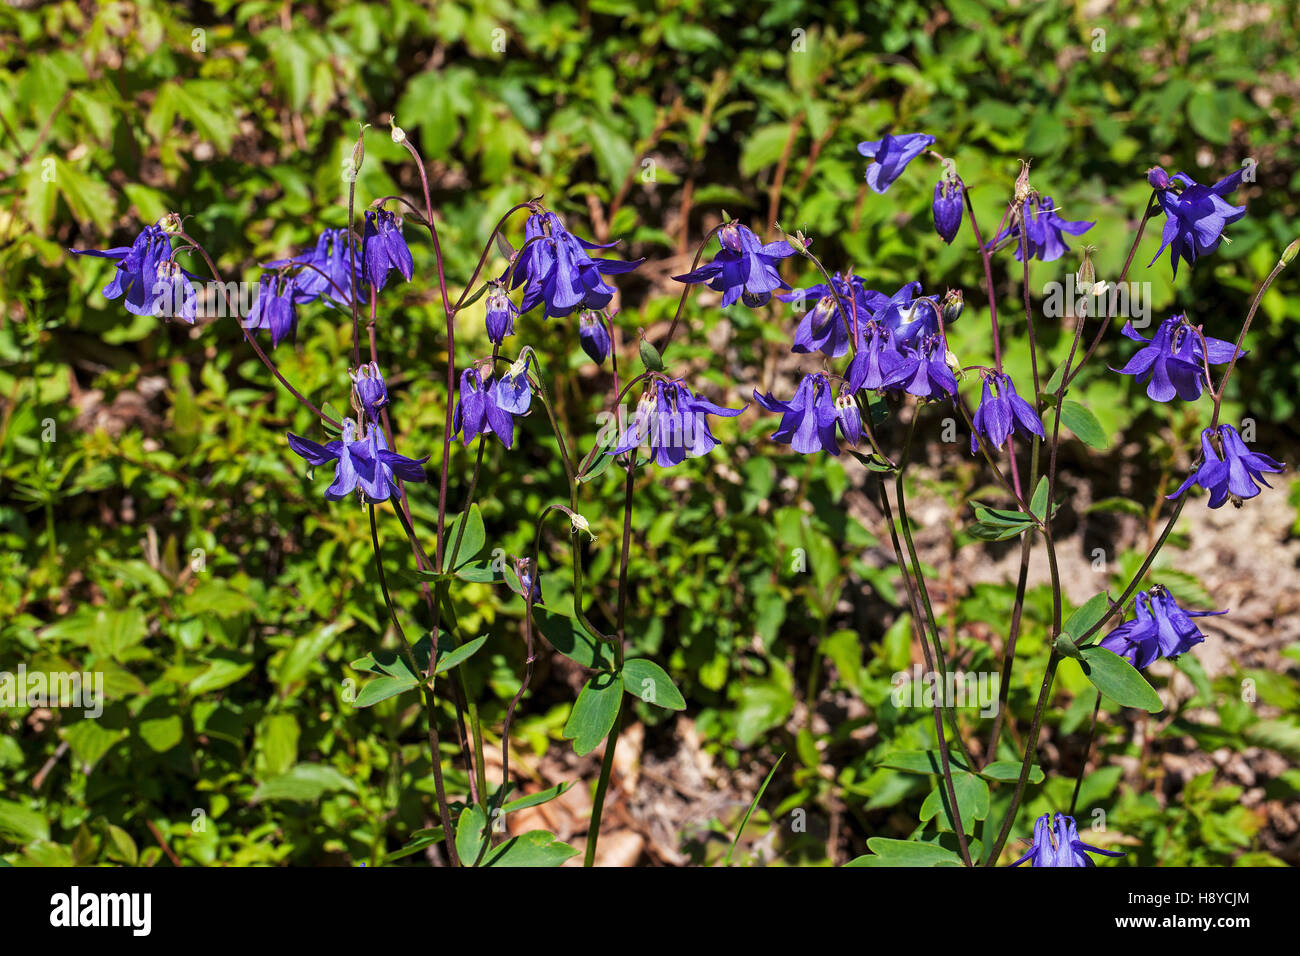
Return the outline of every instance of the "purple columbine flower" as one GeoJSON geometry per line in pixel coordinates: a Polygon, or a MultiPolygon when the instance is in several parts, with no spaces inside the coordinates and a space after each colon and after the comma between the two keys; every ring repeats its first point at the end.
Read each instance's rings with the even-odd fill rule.
{"type": "Polygon", "coordinates": [[[921,295],[922,287],[920,282],[914,281],[905,284],[890,297],[868,290],[865,296],[868,306],[879,323],[893,332],[894,340],[900,348],[912,346],[925,337],[939,332],[939,307],[928,297],[921,295]]]}
{"type": "Polygon", "coordinates": [[[315,468],[334,461],[335,467],[334,480],[324,493],[327,500],[342,500],[355,491],[363,492],[365,500],[373,502],[386,501],[397,488],[396,481],[424,482],[426,478],[422,465],[429,458],[411,459],[389,450],[381,429],[373,425],[358,439],[356,422],[349,418],[343,420],[341,438],[322,445],[289,432],[288,439],[291,449],[315,468]]]}
{"type": "Polygon", "coordinates": [[[515,571],[520,585],[519,595],[528,602],[538,605],[544,605],[544,599],[541,588],[540,575],[534,575],[533,563],[530,558],[514,558],[515,571]]]}
{"type": "MultiPolygon", "coordinates": [[[[994,248],[1010,237],[1019,237],[1023,225],[1025,232],[1025,246],[1030,258],[1036,258],[1044,262],[1051,262],[1062,257],[1069,250],[1064,241],[1063,233],[1078,236],[1089,230],[1096,223],[1091,221],[1067,221],[1060,217],[1050,196],[1031,196],[1024,200],[1020,210],[1020,214],[1012,224],[989,243],[989,248],[994,248]]],[[[1022,261],[1021,244],[1018,240],[1015,244],[1015,257],[1017,261],[1022,261]]]]}
{"type": "Polygon", "coordinates": [[[792,399],[785,401],[774,398],[770,393],[763,395],[754,390],[754,397],[763,408],[783,415],[780,424],[771,437],[776,442],[790,445],[795,452],[807,454],[822,450],[838,457],[839,451],[836,436],[837,424],[842,423],[839,409],[832,395],[832,388],[826,376],[820,373],[809,373],[804,377],[792,399]]]}
{"type": "Polygon", "coordinates": [[[905,358],[896,345],[892,331],[875,319],[868,319],[862,327],[862,333],[856,354],[846,370],[847,387],[854,392],[860,389],[883,389],[899,384],[906,375],[907,365],[905,358]]]}
{"type": "Polygon", "coordinates": [[[1224,424],[1215,429],[1205,428],[1201,434],[1202,461],[1175,492],[1167,497],[1172,500],[1178,498],[1192,486],[1197,485],[1209,492],[1209,507],[1217,509],[1230,499],[1236,507],[1240,507],[1243,501],[1257,496],[1260,490],[1255,481],[1271,487],[1263,476],[1263,472],[1280,473],[1285,465],[1265,454],[1250,451],[1236,430],[1230,425],[1224,424]],[[1222,449],[1222,456],[1215,448],[1215,438],[1222,449]]]}
{"type": "Polygon", "coordinates": [[[680,379],[674,381],[656,380],[642,395],[632,421],[624,430],[617,445],[606,453],[615,455],[627,452],[647,443],[651,457],[659,467],[671,467],[690,457],[700,457],[708,453],[720,443],[712,433],[707,415],[735,417],[746,409],[729,409],[697,396],[680,379]]]}
{"type": "Polygon", "coordinates": [[[157,278],[153,289],[154,315],[166,318],[178,318],[191,325],[196,323],[199,297],[194,281],[197,277],[186,271],[173,259],[163,259],[157,265],[157,278]]]}
{"type": "Polygon", "coordinates": [[[1159,167],[1154,167],[1148,174],[1148,180],[1158,192],[1158,200],[1166,216],[1161,245],[1149,265],[1153,265],[1168,246],[1173,273],[1175,279],[1180,257],[1192,266],[1198,257],[1216,251],[1226,226],[1242,218],[1246,211],[1246,206],[1234,206],[1223,198],[1241,185],[1243,170],[1238,170],[1220,180],[1212,188],[1199,184],[1181,172],[1172,177],[1159,167]]]}
{"type": "Polygon", "coordinates": [[[592,259],[587,250],[610,248],[618,243],[597,244],[579,238],[567,231],[557,215],[551,212],[538,212],[530,216],[525,225],[525,247],[521,251],[522,258],[515,266],[511,288],[528,283],[518,311],[526,314],[539,303],[545,303],[544,317],[564,317],[581,307],[598,310],[609,303],[616,289],[604,281],[604,276],[627,273],[637,268],[645,260],[592,259]]]}
{"type": "Polygon", "coordinates": [[[453,416],[454,435],[461,435],[467,447],[476,437],[493,432],[507,449],[513,448],[514,417],[526,411],[531,401],[531,391],[527,381],[526,368],[516,373],[513,366],[502,381],[490,376],[485,383],[478,366],[469,366],[461,373],[459,397],[453,416]]]}
{"type": "Polygon", "coordinates": [[[1175,657],[1184,653],[1206,639],[1191,618],[1226,614],[1228,611],[1186,611],[1179,606],[1165,587],[1157,585],[1147,591],[1139,593],[1135,601],[1135,619],[1122,623],[1103,638],[1098,644],[1124,658],[1139,670],[1144,669],[1157,659],[1175,657]]]}
{"type": "Polygon", "coordinates": [[[752,230],[735,222],[729,222],[718,230],[717,235],[722,247],[710,262],[689,273],[673,277],[677,281],[688,283],[707,283],[710,289],[724,294],[720,305],[725,308],[739,299],[752,308],[768,303],[774,290],[791,288],[781,279],[777,266],[779,260],[795,254],[795,250],[784,240],[763,244],[752,230]]]}
{"type": "Polygon", "coordinates": [[[936,184],[932,206],[935,229],[947,244],[951,244],[961,225],[963,214],[963,187],[961,181],[945,176],[936,184]]]}
{"type": "Polygon", "coordinates": [[[514,320],[518,313],[518,309],[501,286],[495,284],[486,299],[486,328],[489,339],[494,345],[501,345],[506,337],[514,334],[514,320]]]}
{"type": "Polygon", "coordinates": [[[812,299],[816,304],[806,312],[795,332],[792,349],[796,353],[819,351],[832,358],[842,357],[848,350],[851,340],[850,329],[859,329],[871,313],[867,295],[880,295],[866,289],[860,276],[837,274],[832,277],[835,293],[824,283],[775,296],[780,300],[802,304],[812,299]]]}
{"type": "MultiPolygon", "coordinates": [[[[349,229],[324,229],[312,251],[298,256],[266,263],[264,268],[277,269],[293,265],[303,266],[296,274],[297,301],[304,304],[321,298],[328,304],[346,308],[350,307],[350,298],[360,280],[353,271],[352,255],[348,243],[349,229]]],[[[355,263],[359,270],[365,260],[362,251],[356,250],[355,263]]]]}
{"type": "Polygon", "coordinates": [[[862,433],[862,424],[861,413],[853,394],[854,390],[846,385],[842,385],[835,400],[835,408],[840,430],[844,436],[850,443],[857,445],[860,441],[862,433]]]}
{"type": "Polygon", "coordinates": [[[111,301],[123,296],[127,311],[136,315],[154,315],[156,304],[154,290],[159,277],[159,266],[172,256],[167,232],[160,223],[144,227],[129,247],[116,247],[104,250],[69,249],[73,254],[118,260],[114,276],[101,292],[111,301]]]}
{"type": "Polygon", "coordinates": [[[859,154],[872,160],[867,168],[865,178],[871,189],[879,194],[884,194],[909,163],[935,142],[935,137],[927,134],[913,134],[885,135],[881,140],[858,143],[859,154]]]}
{"type": "Polygon", "coordinates": [[[947,363],[947,345],[943,336],[936,333],[924,337],[915,347],[904,350],[904,363],[895,374],[903,390],[909,394],[922,398],[939,397],[943,394],[955,394],[957,390],[956,380],[947,363]]]}
{"type": "Polygon", "coordinates": [[[1207,336],[1203,339],[1186,320],[1185,315],[1177,314],[1163,321],[1150,340],[1143,337],[1127,322],[1121,331],[1126,337],[1144,344],[1122,369],[1112,371],[1134,375],[1139,383],[1147,382],[1147,394],[1153,401],[1168,402],[1176,396],[1190,402],[1199,398],[1207,381],[1205,358],[1207,350],[1210,364],[1218,365],[1231,361],[1235,350],[1235,344],[1207,336]]]}
{"type": "Polygon", "coordinates": [[[403,236],[401,218],[388,209],[366,210],[362,253],[364,276],[376,291],[383,290],[390,269],[395,269],[409,282],[413,274],[413,259],[403,236]]]}
{"type": "Polygon", "coordinates": [[[245,328],[255,330],[270,330],[273,347],[277,346],[285,337],[290,336],[296,331],[297,319],[296,306],[297,298],[296,277],[272,272],[266,272],[260,277],[258,295],[243,323],[245,328]]]}
{"type": "Polygon", "coordinates": [[[1087,854],[1097,853],[1110,857],[1123,857],[1123,852],[1105,850],[1082,842],[1079,837],[1077,825],[1073,817],[1058,813],[1046,813],[1035,822],[1033,842],[1029,850],[1020,858],[1010,865],[1014,867],[1032,859],[1033,867],[1092,867],[1096,865],[1087,854]]]}
{"type": "Polygon", "coordinates": [[[581,346],[588,356],[597,364],[601,364],[609,354],[611,347],[610,337],[605,325],[603,318],[600,314],[585,310],[579,315],[579,336],[581,346]]]}
{"type": "Polygon", "coordinates": [[[1045,439],[1045,433],[1039,416],[1033,407],[1019,396],[1009,375],[994,372],[984,376],[982,398],[972,420],[974,428],[971,437],[971,454],[979,451],[978,435],[983,435],[991,449],[998,450],[1013,433],[1019,433],[1024,436],[1035,435],[1045,439]]]}
{"type": "Polygon", "coordinates": [[[388,403],[386,384],[376,362],[362,364],[358,369],[348,371],[358,400],[371,422],[379,423],[380,409],[388,403]]]}

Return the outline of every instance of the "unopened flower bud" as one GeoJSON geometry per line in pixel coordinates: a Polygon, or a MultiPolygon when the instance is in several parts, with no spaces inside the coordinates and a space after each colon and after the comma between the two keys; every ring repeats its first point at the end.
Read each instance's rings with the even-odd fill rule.
{"type": "Polygon", "coordinates": [[[962,289],[950,289],[945,294],[942,304],[942,315],[946,327],[955,323],[962,314],[964,307],[964,299],[962,289]]]}

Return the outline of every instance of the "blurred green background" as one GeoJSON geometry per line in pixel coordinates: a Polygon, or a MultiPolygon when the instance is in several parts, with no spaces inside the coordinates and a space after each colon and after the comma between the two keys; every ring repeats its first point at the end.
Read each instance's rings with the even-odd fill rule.
{"type": "MultiPolygon", "coordinates": [[[[362,711],[345,702],[350,662],[386,639],[363,510],[324,502],[282,440],[286,429],[320,438],[309,416],[271,382],[229,318],[191,328],[133,315],[99,295],[110,266],[65,251],[128,244],[141,225],[176,210],[229,277],[256,278],[256,264],[309,247],[322,227],[346,224],[346,163],[362,123],[370,125],[357,199],[420,194],[413,168],[386,133],[392,114],[427,158],[451,285],[460,289],[502,211],[540,195],[579,232],[649,261],[620,282],[623,362],[631,366],[638,329],[663,330],[695,246],[724,210],[767,236],[772,223],[807,233],[829,268],[851,268],[887,294],[908,280],[964,290],[968,308],[950,343],[964,363],[988,362],[987,310],[968,223],[950,248],[935,235],[928,213],[937,167],[918,160],[883,198],[866,191],[857,143],[888,131],[930,131],[969,183],[985,235],[992,235],[1022,159],[1068,219],[1093,219],[1099,278],[1115,278],[1149,194],[1144,171],[1156,163],[1210,183],[1253,158],[1258,180],[1232,197],[1251,206],[1218,252],[1172,282],[1167,257],[1148,270],[1160,223],[1147,230],[1130,278],[1151,283],[1154,321],[1185,310],[1212,335],[1232,339],[1258,285],[1299,230],[1298,9],[1291,3],[725,2],[395,3],[26,3],[0,7],[0,541],[0,669],[104,670],[112,700],[102,719],[0,708],[0,858],[13,862],[166,861],[155,828],[184,863],[378,862],[428,822],[428,766],[415,709],[394,699],[362,711]]],[[[755,412],[716,426],[723,448],[637,483],[629,633],[678,680],[697,742],[744,804],[778,753],[789,751],[755,833],[802,806],[814,821],[806,834],[775,826],[777,857],[792,862],[844,861],[871,836],[908,837],[931,780],[876,767],[885,752],[926,746],[929,712],[889,707],[890,674],[913,663],[909,623],[855,463],[793,456],[766,440],[774,423],[755,412]],[[809,573],[790,570],[794,547],[810,555],[809,573]]],[[[1261,775],[1266,802],[1242,805],[1242,784],[1215,767],[1172,786],[1158,756],[1193,739],[1204,749],[1300,755],[1295,635],[1271,657],[1209,674],[1185,664],[1194,692],[1138,743],[1128,714],[1109,711],[1082,806],[1105,808],[1126,838],[1127,864],[1300,861],[1294,838],[1269,807],[1294,820],[1297,770],[1261,775]],[[1243,675],[1268,684],[1262,706],[1239,701],[1243,675]],[[1142,762],[1122,780],[1117,756],[1142,762]]],[[[1063,452],[1075,532],[1099,501],[1118,573],[1136,566],[1156,488],[1181,480],[1207,405],[1157,406],[1104,364],[1122,365],[1132,347],[1113,334],[1075,388],[1113,438],[1105,453],[1070,442],[1063,452]]],[[[960,534],[987,477],[958,445],[941,445],[936,417],[916,495],[940,506],[933,560],[958,571],[941,598],[953,651],[967,671],[996,668],[988,633],[1004,634],[1012,586],[959,580],[981,550],[960,534]]],[[[445,358],[430,245],[408,227],[418,277],[382,297],[380,344],[402,451],[438,457],[445,358]]],[[[670,363],[700,391],[737,406],[756,388],[789,393],[790,308],[728,309],[697,296],[670,363]]],[[[1294,464],[1296,270],[1266,295],[1227,413],[1257,420],[1260,447],[1294,464]]],[[[492,542],[521,554],[532,534],[520,518],[565,495],[563,476],[542,423],[531,419],[514,453],[490,447],[479,494],[492,542]]],[[[470,585],[457,595],[461,629],[492,638],[465,670],[492,734],[522,675],[518,606],[500,586],[470,585]]],[[[577,348],[576,326],[529,315],[507,347],[533,343],[560,377],[563,420],[585,450],[610,383],[577,348]]],[[[316,305],[273,358],[313,401],[346,402],[350,325],[316,305]]],[[[1062,677],[1048,725],[1060,778],[1032,789],[1023,820],[1067,801],[1092,703],[1086,680],[1062,677]]],[[[613,468],[583,490],[598,545],[588,549],[597,618],[614,605],[622,488],[613,468]]],[[[555,749],[574,694],[573,674],[543,661],[517,724],[520,746],[539,760],[555,749]]],[[[1024,723],[1045,654],[1051,594],[1031,588],[1011,707],[1024,723]]],[[[1006,254],[995,265],[1011,371],[1028,380],[1016,263],[1006,254]]],[[[707,862],[735,814],[724,806],[682,852],[707,862]]],[[[642,707],[647,752],[679,746],[676,720],[642,707]]],[[[1173,552],[1166,580],[1202,606],[1221,606],[1173,552]]],[[[470,356],[489,352],[478,306],[462,314],[457,343],[470,356]]],[[[1031,270],[1034,293],[1078,267],[1074,256],[1031,270]]],[[[451,503],[459,508],[473,458],[457,449],[451,503]]],[[[437,493],[418,488],[411,507],[429,529],[437,493]]],[[[410,562],[395,526],[385,528],[389,566],[410,562]]],[[[1054,363],[1069,345],[1062,328],[1039,332],[1054,363]]],[[[551,571],[547,600],[563,604],[566,575],[551,571]]],[[[545,568],[563,568],[565,541],[557,537],[545,568]]]]}

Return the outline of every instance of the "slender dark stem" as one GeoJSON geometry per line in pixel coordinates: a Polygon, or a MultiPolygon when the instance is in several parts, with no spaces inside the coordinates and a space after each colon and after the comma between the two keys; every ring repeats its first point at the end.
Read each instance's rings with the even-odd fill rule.
{"type": "MultiPolygon", "coordinates": [[[[432,682],[426,683],[422,681],[419,688],[422,702],[428,719],[428,739],[439,814],[443,828],[443,835],[449,858],[453,866],[460,866],[442,774],[439,739],[437,731],[432,682]]],[[[396,610],[391,599],[382,562],[373,504],[367,504],[375,564],[384,601],[403,646],[413,674],[419,674],[419,667],[412,648],[399,621],[396,610]]]]}
{"type": "Polygon", "coordinates": [[[971,189],[958,177],[971,222],[972,232],[980,252],[985,276],[990,313],[991,333],[996,369],[1000,374],[1002,369],[1001,349],[997,315],[996,293],[992,271],[990,250],[987,249],[983,240],[970,196],[971,189]]]}
{"type": "MultiPolygon", "coordinates": [[[[1279,260],[1257,292],[1236,341],[1233,355],[1217,389],[1214,393],[1214,406],[1210,429],[1217,427],[1222,402],[1228,381],[1242,352],[1242,345],[1264,294],[1278,275],[1286,265],[1285,260],[1279,260]]],[[[1204,354],[1208,362],[1208,349],[1204,354]]]]}
{"type": "MultiPolygon", "coordinates": [[[[897,563],[903,574],[912,610],[913,626],[925,658],[927,669],[933,672],[934,668],[929,645],[926,641],[921,618],[922,613],[899,541],[893,513],[883,481],[878,481],[879,501],[890,535],[897,563]]],[[[954,827],[964,863],[968,867],[972,865],[963,825],[960,819],[960,810],[957,803],[940,708],[936,697],[932,707],[943,780],[952,812],[954,827]]]]}
{"type": "Polygon", "coordinates": [[[1074,817],[1082,783],[1086,773],[1089,756],[1094,742],[1102,699],[1099,692],[1094,708],[1088,738],[1081,760],[1081,764],[1078,776],[1076,780],[1067,816],[1074,817]]]}
{"type": "Polygon", "coordinates": [[[960,731],[952,701],[947,696],[947,670],[943,647],[925,579],[912,536],[905,494],[905,472],[910,459],[911,446],[920,412],[918,405],[909,424],[895,479],[895,492],[898,503],[899,518],[915,582],[934,650],[935,662],[927,661],[928,665],[937,664],[944,691],[944,709],[952,729],[953,736],[968,767],[973,767],[973,762],[960,731]]]}
{"type": "MultiPolygon", "coordinates": [[[[590,868],[594,866],[598,838],[605,800],[609,784],[624,711],[624,696],[620,694],[620,700],[614,722],[606,739],[606,746],[594,795],[586,848],[584,856],[584,867],[590,868]]],[[[610,680],[619,680],[618,675],[611,675],[610,680]]]]}

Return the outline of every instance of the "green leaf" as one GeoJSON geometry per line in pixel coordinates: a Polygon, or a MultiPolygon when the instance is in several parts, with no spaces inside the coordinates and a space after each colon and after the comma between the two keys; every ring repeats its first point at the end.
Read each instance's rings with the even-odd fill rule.
{"type": "Polygon", "coordinates": [[[37,839],[49,839],[49,827],[44,815],[19,803],[7,800],[0,800],[0,837],[18,844],[25,844],[37,839]]]}
{"type": "Polygon", "coordinates": [[[1159,696],[1142,675],[1127,661],[1106,648],[1095,645],[1081,649],[1083,671],[1100,693],[1122,705],[1140,708],[1152,713],[1157,713],[1165,709],[1159,696]]]}
{"type": "Polygon", "coordinates": [[[751,816],[783,760],[786,754],[782,753],[775,762],[748,807],[738,827],[724,862],[724,866],[729,866],[735,849],[751,816]]]}
{"type": "Polygon", "coordinates": [[[619,713],[623,689],[621,680],[615,674],[599,673],[590,678],[583,688],[563,729],[563,738],[574,741],[574,751],[580,756],[590,753],[604,740],[614,725],[619,713]]]}
{"type": "Polygon", "coordinates": [[[867,844],[873,854],[857,858],[845,865],[875,867],[917,867],[960,866],[963,862],[957,853],[937,845],[913,841],[875,837],[868,839],[867,844]]]}
{"type": "Polygon", "coordinates": [[[865,454],[849,448],[849,453],[868,469],[873,472],[882,473],[891,473],[895,470],[889,463],[874,452],[865,454]]]}
{"type": "Polygon", "coordinates": [[[472,562],[478,555],[486,543],[486,535],[482,516],[477,503],[470,505],[467,520],[464,514],[458,515],[447,524],[445,530],[445,546],[449,570],[455,571],[472,562]],[[455,563],[451,564],[452,551],[455,550],[455,563]],[[464,532],[462,538],[460,529],[463,522],[464,532]],[[459,536],[460,538],[459,549],[455,547],[459,536]]]}
{"type": "Polygon", "coordinates": [[[507,840],[487,853],[482,863],[483,867],[557,867],[578,853],[577,849],[557,840],[553,834],[545,831],[535,830],[507,840]]]}
{"type": "Polygon", "coordinates": [[[1104,430],[1094,414],[1084,406],[1072,400],[1064,400],[1059,411],[1062,422],[1082,441],[1090,447],[1101,449],[1108,447],[1109,441],[1104,430]]]}
{"type": "Polygon", "coordinates": [[[153,751],[160,753],[167,752],[183,740],[183,722],[179,714],[173,713],[167,715],[141,720],[136,724],[136,733],[153,751]]]}
{"type": "Polygon", "coordinates": [[[608,453],[606,450],[602,450],[596,457],[588,470],[584,473],[578,476],[577,480],[582,483],[590,482],[604,473],[613,461],[615,456],[608,453]]]}
{"type": "Polygon", "coordinates": [[[1063,632],[1056,639],[1054,643],[1055,649],[1062,655],[1073,659],[1082,660],[1081,654],[1070,634],[1063,632]]]}
{"type": "MultiPolygon", "coordinates": [[[[939,750],[925,750],[923,751],[896,751],[888,753],[875,764],[879,768],[902,770],[909,773],[930,774],[942,774],[941,756],[939,750]]],[[[949,764],[951,768],[962,770],[969,769],[958,759],[950,755],[949,764]]]]}
{"type": "Polygon", "coordinates": [[[561,613],[534,605],[533,614],[535,624],[545,638],[556,650],[585,667],[592,669],[607,669],[613,666],[613,653],[608,645],[586,633],[574,618],[561,613]]]}
{"type": "Polygon", "coordinates": [[[259,786],[251,798],[254,803],[273,800],[283,800],[306,803],[315,801],[327,793],[342,791],[357,794],[356,784],[331,766],[311,763],[300,763],[287,773],[271,779],[259,786]]]}
{"type": "Polygon", "coordinates": [[[132,837],[123,829],[115,825],[109,824],[107,828],[110,844],[106,851],[108,857],[113,860],[129,866],[137,865],[139,858],[138,848],[132,837]]]}
{"type": "Polygon", "coordinates": [[[1030,513],[1040,521],[1044,521],[1046,517],[1048,500],[1049,486],[1048,477],[1045,475],[1040,478],[1030,503],[1030,513]]]}
{"type": "Polygon", "coordinates": [[[1063,627],[1063,632],[1071,636],[1075,641],[1083,639],[1084,635],[1095,625],[1104,618],[1110,607],[1110,602],[1107,592],[1102,592],[1094,596],[1073,612],[1063,627]]]}
{"type": "Polygon", "coordinates": [[[412,679],[381,676],[365,684],[358,695],[354,703],[357,708],[366,708],[419,686],[418,682],[412,679]]]}
{"type": "MultiPolygon", "coordinates": [[[[1009,782],[1018,781],[1022,768],[1021,761],[994,761],[980,771],[980,775],[986,779],[1002,782],[1009,782]]],[[[1033,784],[1042,783],[1045,778],[1044,772],[1040,766],[1032,765],[1026,782],[1033,784]]]]}
{"type": "Polygon", "coordinates": [[[417,831],[412,834],[412,839],[400,849],[386,855],[382,860],[386,864],[417,853],[433,844],[443,841],[443,831],[441,827],[436,827],[417,831]]]}
{"type": "Polygon", "coordinates": [[[651,661],[643,659],[630,659],[625,662],[622,677],[624,687],[628,693],[644,702],[675,711],[685,710],[686,705],[685,700],[667,673],[658,665],[651,661]]]}
{"type": "Polygon", "coordinates": [[[434,670],[435,674],[443,673],[452,669],[471,657],[486,643],[487,639],[486,635],[470,641],[444,654],[440,646],[438,660],[434,670]]]}
{"type": "MultiPolygon", "coordinates": [[[[973,833],[976,821],[985,819],[989,812],[989,792],[988,783],[977,775],[961,771],[954,771],[952,775],[953,789],[955,794],[963,828],[968,834],[973,833]]],[[[936,781],[935,786],[922,805],[919,818],[923,823],[939,815],[938,825],[941,829],[956,830],[949,801],[946,782],[941,778],[936,781]]]]}
{"type": "Polygon", "coordinates": [[[491,558],[467,564],[457,568],[454,573],[458,579],[472,583],[492,583],[498,580],[502,575],[495,567],[491,558]]]}
{"type": "Polygon", "coordinates": [[[1033,527],[1032,523],[1027,523],[1016,525],[992,524],[984,522],[976,522],[967,526],[965,530],[977,539],[988,541],[996,541],[1005,540],[1016,537],[1033,527]]]}
{"type": "Polygon", "coordinates": [[[282,775],[290,771],[298,760],[298,745],[301,731],[297,719],[293,714],[281,713],[266,716],[258,728],[258,747],[265,761],[267,775],[273,777],[282,775]]]}
{"type": "Polygon", "coordinates": [[[463,866],[471,866],[475,864],[484,844],[490,837],[486,832],[486,817],[481,807],[476,804],[463,809],[458,820],[455,839],[456,850],[463,866]]]}
{"type": "Polygon", "coordinates": [[[561,795],[573,786],[574,781],[566,781],[557,785],[508,802],[502,808],[502,813],[508,813],[543,804],[561,795]]]}
{"type": "Polygon", "coordinates": [[[123,729],[110,729],[102,725],[102,721],[86,719],[66,725],[59,730],[59,734],[68,744],[75,759],[84,767],[92,767],[116,744],[128,733],[123,729]]]}

